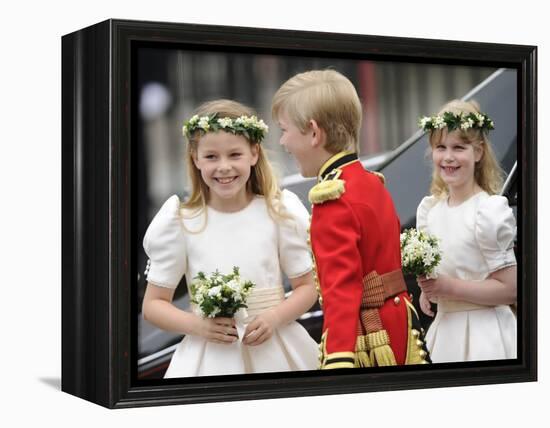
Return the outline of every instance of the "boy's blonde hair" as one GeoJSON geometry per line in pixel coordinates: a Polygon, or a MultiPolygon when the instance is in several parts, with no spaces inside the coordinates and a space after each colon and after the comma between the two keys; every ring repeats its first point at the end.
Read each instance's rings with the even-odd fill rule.
{"type": "MultiPolygon", "coordinates": [[[[270,216],[275,220],[287,217],[280,204],[281,194],[274,172],[262,146],[258,142],[247,139],[251,147],[255,146],[258,153],[258,161],[251,169],[251,173],[247,185],[247,192],[264,196],[270,216]]],[[[202,135],[200,131],[196,131],[189,136],[186,151],[186,161],[191,187],[191,194],[188,200],[182,204],[182,208],[190,209],[196,215],[205,212],[206,203],[209,190],[193,160],[193,156],[197,154],[197,149],[202,135]]],[[[218,117],[235,119],[241,116],[251,116],[255,114],[251,109],[244,105],[235,101],[222,99],[206,102],[199,106],[195,113],[200,116],[206,116],[217,113],[218,117]]]]}
{"type": "MultiPolygon", "coordinates": [[[[487,135],[487,130],[470,128],[466,130],[460,129],[454,130],[464,143],[473,144],[474,150],[481,150],[481,158],[475,165],[474,174],[474,178],[476,182],[483,190],[492,195],[500,193],[503,183],[503,172],[499,165],[487,135]]],[[[441,115],[446,112],[466,115],[470,113],[480,113],[480,105],[475,101],[464,101],[456,99],[445,104],[441,109],[437,115],[441,115]]],[[[437,197],[443,197],[448,194],[448,188],[440,176],[439,168],[433,168],[430,192],[437,197]]],[[[443,128],[430,131],[429,142],[433,150],[446,136],[448,132],[447,128],[443,128]]]]}
{"type": "Polygon", "coordinates": [[[324,148],[331,153],[337,153],[344,150],[359,152],[359,139],[362,115],[362,106],[354,86],[346,77],[334,70],[313,70],[295,75],[284,83],[275,94],[272,104],[272,114],[275,120],[284,112],[296,127],[303,133],[307,131],[310,120],[315,120],[320,128],[326,132],[327,140],[324,148]]]}

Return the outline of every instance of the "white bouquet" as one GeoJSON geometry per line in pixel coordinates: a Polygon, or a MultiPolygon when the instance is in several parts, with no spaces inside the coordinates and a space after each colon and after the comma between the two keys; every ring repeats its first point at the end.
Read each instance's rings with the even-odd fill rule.
{"type": "Polygon", "coordinates": [[[234,267],[232,273],[224,275],[216,271],[208,276],[201,272],[199,272],[190,285],[190,289],[192,298],[191,301],[197,305],[201,316],[210,318],[217,317],[233,317],[240,308],[247,308],[246,299],[254,286],[253,282],[244,280],[239,276],[239,267],[234,267]]]}
{"type": "Polygon", "coordinates": [[[422,231],[411,228],[405,230],[400,236],[402,268],[405,275],[414,275],[415,277],[424,276],[431,278],[435,278],[435,274],[434,270],[441,260],[441,252],[439,248],[439,242],[437,238],[422,231]]]}

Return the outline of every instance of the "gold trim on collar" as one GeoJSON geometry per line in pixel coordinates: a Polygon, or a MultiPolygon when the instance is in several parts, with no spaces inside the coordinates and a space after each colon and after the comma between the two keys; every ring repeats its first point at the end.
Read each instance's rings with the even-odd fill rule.
{"type": "Polygon", "coordinates": [[[329,166],[336,161],[341,158],[347,155],[355,153],[356,152],[348,151],[344,151],[336,154],[331,157],[324,163],[319,171],[318,176],[318,181],[319,181],[322,175],[329,166]]]}

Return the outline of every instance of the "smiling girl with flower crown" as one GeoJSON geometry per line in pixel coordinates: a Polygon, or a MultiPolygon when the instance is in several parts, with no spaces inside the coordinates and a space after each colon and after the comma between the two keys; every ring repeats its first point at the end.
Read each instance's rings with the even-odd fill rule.
{"type": "Polygon", "coordinates": [[[146,273],[148,282],[143,304],[143,317],[160,328],[186,335],[175,351],[165,377],[180,377],[315,369],[317,365],[317,345],[304,328],[294,321],[314,305],[316,294],[312,273],[312,263],[307,244],[308,213],[296,195],[288,191],[280,191],[261,144],[268,127],[246,107],[234,101],[218,100],[203,104],[182,129],[188,140],[187,161],[191,182],[191,197],[183,204],[176,195],[169,198],[152,221],[144,237],[144,248],[150,259],[146,273]],[[206,274],[214,273],[214,280],[233,271],[238,273],[242,279],[255,284],[246,301],[246,312],[241,310],[233,317],[208,317],[197,304],[204,301],[197,291],[200,287],[191,286],[193,310],[189,312],[178,309],[172,303],[175,289],[184,274],[189,285],[195,277],[204,283],[207,279],[206,274]],[[289,278],[293,291],[286,300],[282,282],[282,271],[289,278]],[[242,327],[240,338],[236,327],[242,327]]]}
{"type": "Polygon", "coordinates": [[[441,264],[436,268],[437,278],[418,278],[421,289],[420,305],[423,312],[433,317],[429,301],[437,301],[437,314],[426,335],[426,343],[434,363],[516,358],[516,318],[509,305],[516,302],[517,269],[513,247],[516,230],[515,218],[506,198],[498,195],[502,185],[501,172],[487,136],[489,130],[494,129],[494,123],[488,116],[480,112],[477,103],[455,100],[446,104],[437,116],[421,118],[420,127],[428,131],[433,164],[432,195],[423,199],[417,210],[417,228],[439,238],[442,255],[441,264]]]}

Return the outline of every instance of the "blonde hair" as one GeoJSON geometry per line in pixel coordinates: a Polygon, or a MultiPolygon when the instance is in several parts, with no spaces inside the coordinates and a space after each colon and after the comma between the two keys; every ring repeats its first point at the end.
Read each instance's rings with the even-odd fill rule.
{"type": "Polygon", "coordinates": [[[335,153],[345,150],[359,151],[359,139],[362,115],[362,106],[354,86],[346,77],[334,70],[314,70],[298,74],[286,81],[278,90],[274,96],[272,104],[272,115],[276,121],[284,111],[302,133],[306,133],[310,120],[315,120],[320,128],[326,132],[327,138],[325,148],[328,152],[335,153]]]}
{"type": "MultiPolygon", "coordinates": [[[[491,195],[498,194],[501,190],[503,183],[503,172],[497,161],[486,131],[481,129],[473,129],[471,128],[466,130],[458,129],[454,131],[464,143],[472,144],[475,150],[481,150],[481,159],[475,164],[474,175],[475,182],[485,191],[491,195]]],[[[445,104],[441,109],[437,115],[441,115],[445,112],[451,112],[455,114],[481,113],[479,105],[476,101],[464,101],[456,99],[445,104]]],[[[437,197],[443,197],[448,194],[448,188],[441,178],[438,168],[433,168],[431,185],[430,190],[431,194],[437,197]]],[[[429,142],[432,150],[445,138],[448,133],[447,127],[430,131],[429,142]]]]}
{"type": "MultiPolygon", "coordinates": [[[[274,172],[262,146],[262,145],[243,136],[249,143],[251,147],[256,146],[258,157],[257,163],[251,169],[251,173],[246,185],[246,191],[252,194],[264,196],[267,206],[269,215],[275,220],[289,216],[284,212],[281,202],[281,193],[274,172]]],[[[197,154],[198,145],[203,134],[197,130],[189,136],[186,148],[186,163],[191,186],[191,194],[188,200],[181,207],[193,211],[192,218],[203,212],[206,213],[206,201],[210,190],[202,178],[200,171],[196,166],[192,157],[197,154]]],[[[249,108],[235,101],[222,99],[206,102],[199,106],[195,113],[201,116],[210,115],[217,113],[218,117],[235,119],[241,116],[251,116],[255,113],[249,108]]],[[[198,232],[204,229],[206,222],[206,218],[203,227],[198,232]]]]}

